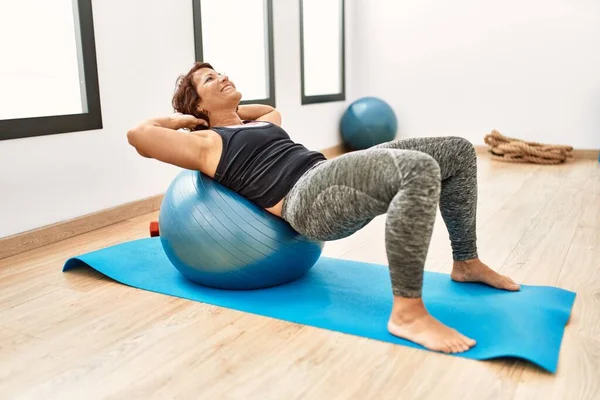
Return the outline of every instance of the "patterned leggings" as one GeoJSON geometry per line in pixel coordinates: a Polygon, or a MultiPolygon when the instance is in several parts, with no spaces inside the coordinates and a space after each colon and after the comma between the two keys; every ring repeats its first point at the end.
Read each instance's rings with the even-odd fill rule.
{"type": "Polygon", "coordinates": [[[334,159],[321,162],[305,173],[286,196],[283,203],[282,217],[298,232],[312,239],[327,241],[346,237],[365,226],[376,216],[387,213],[385,241],[394,295],[413,298],[421,296],[424,266],[434,224],[438,202],[443,219],[449,231],[454,260],[464,260],[477,257],[476,233],[477,181],[477,161],[475,151],[471,143],[460,137],[433,137],[391,141],[365,150],[349,153],[334,159]]]}

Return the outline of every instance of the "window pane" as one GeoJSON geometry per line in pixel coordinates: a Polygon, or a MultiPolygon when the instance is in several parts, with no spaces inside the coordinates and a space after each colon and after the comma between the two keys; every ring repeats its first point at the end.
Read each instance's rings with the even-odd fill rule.
{"type": "Polygon", "coordinates": [[[20,0],[0,3],[0,53],[2,57],[0,68],[0,120],[9,119],[87,113],[87,105],[80,50],[79,20],[76,0],[20,0]]]}
{"type": "Polygon", "coordinates": [[[342,68],[341,64],[342,28],[342,7],[341,0],[303,0],[303,21],[304,73],[305,85],[304,96],[339,94],[342,90],[342,68]]]}
{"type": "Polygon", "coordinates": [[[202,0],[201,4],[203,61],[211,63],[220,73],[227,74],[242,94],[242,101],[264,99],[269,98],[268,43],[266,4],[265,0],[202,0]]]}

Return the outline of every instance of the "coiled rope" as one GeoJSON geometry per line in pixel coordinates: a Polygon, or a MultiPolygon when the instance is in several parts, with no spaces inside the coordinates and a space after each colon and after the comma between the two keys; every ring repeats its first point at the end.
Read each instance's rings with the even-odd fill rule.
{"type": "Polygon", "coordinates": [[[551,145],[532,142],[528,142],[518,139],[507,137],[501,134],[494,129],[490,134],[486,135],[484,139],[486,144],[490,147],[490,152],[493,159],[509,162],[527,162],[541,164],[557,164],[562,163],[572,156],[573,147],[566,145],[551,145]]]}

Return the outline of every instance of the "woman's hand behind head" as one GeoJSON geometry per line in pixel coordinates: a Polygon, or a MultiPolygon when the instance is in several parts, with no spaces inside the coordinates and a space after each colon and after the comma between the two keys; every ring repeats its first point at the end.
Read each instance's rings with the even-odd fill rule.
{"type": "Polygon", "coordinates": [[[171,124],[170,128],[175,130],[179,129],[186,128],[192,131],[197,130],[208,129],[209,124],[206,120],[198,118],[192,115],[179,113],[174,113],[169,119],[171,124]]]}

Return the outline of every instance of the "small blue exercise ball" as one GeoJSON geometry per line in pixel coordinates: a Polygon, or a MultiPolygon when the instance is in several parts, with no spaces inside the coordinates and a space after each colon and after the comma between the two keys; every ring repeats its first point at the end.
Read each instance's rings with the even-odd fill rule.
{"type": "Polygon", "coordinates": [[[392,108],[384,101],[375,97],[363,97],[350,104],[343,114],[340,126],[343,142],[353,150],[359,150],[366,149],[375,145],[394,140],[397,132],[397,118],[392,108]]]}
{"type": "Polygon", "coordinates": [[[223,289],[259,289],[283,284],[299,278],[306,274],[320,257],[324,244],[307,238],[299,234],[284,220],[273,215],[207,176],[197,171],[183,170],[173,181],[166,192],[159,213],[160,237],[162,246],[171,263],[188,279],[201,285],[223,289]]]}

